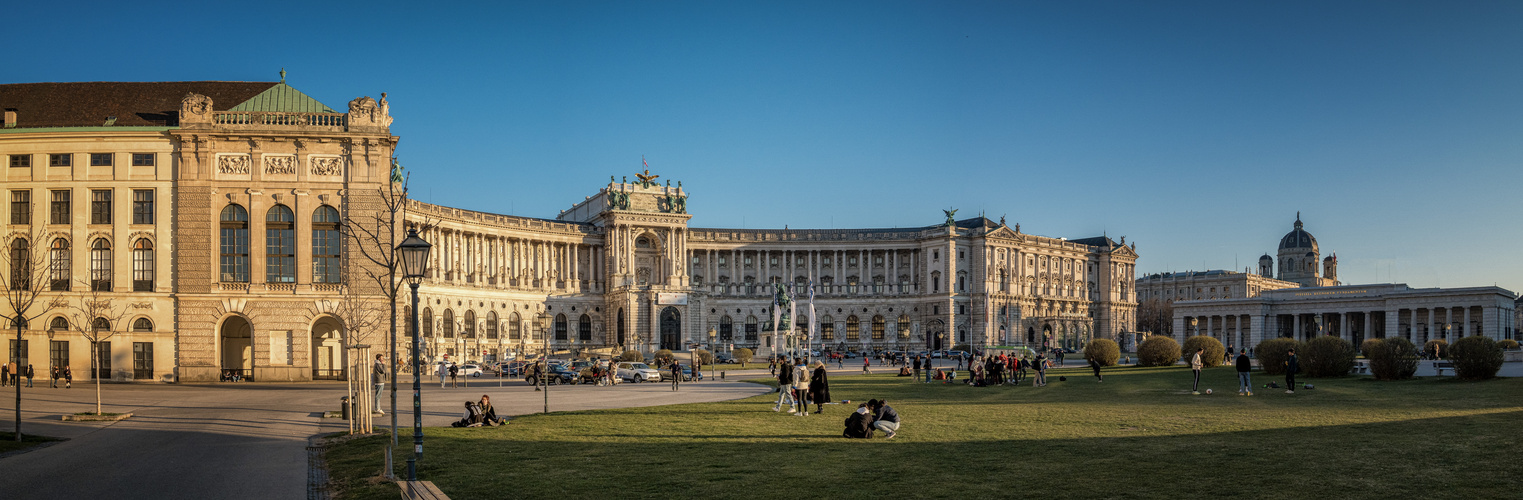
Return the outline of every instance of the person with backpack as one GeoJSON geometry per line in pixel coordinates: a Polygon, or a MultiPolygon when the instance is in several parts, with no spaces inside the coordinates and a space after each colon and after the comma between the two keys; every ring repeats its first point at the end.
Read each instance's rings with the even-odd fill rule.
{"type": "Polygon", "coordinates": [[[452,388],[458,387],[458,375],[459,369],[458,365],[451,363],[448,368],[448,373],[450,384],[452,388]]]}
{"type": "Polygon", "coordinates": [[[1251,361],[1245,352],[1240,352],[1235,360],[1235,366],[1238,374],[1239,384],[1239,395],[1252,396],[1250,377],[1251,365],[1251,361]]]}
{"type": "Polygon", "coordinates": [[[847,438],[860,438],[862,439],[871,438],[874,430],[872,426],[872,420],[866,403],[862,403],[844,422],[845,428],[842,435],[847,438]]]}
{"type": "Polygon", "coordinates": [[[1288,352],[1287,359],[1285,363],[1286,370],[1285,373],[1287,385],[1286,394],[1294,394],[1295,384],[1295,375],[1299,370],[1298,358],[1293,347],[1288,352]]]}

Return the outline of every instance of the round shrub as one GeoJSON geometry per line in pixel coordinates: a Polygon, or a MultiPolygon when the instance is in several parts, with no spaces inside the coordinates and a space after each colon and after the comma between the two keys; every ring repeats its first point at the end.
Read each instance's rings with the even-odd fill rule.
{"type": "Polygon", "coordinates": [[[640,352],[635,350],[625,350],[621,355],[619,359],[622,361],[635,362],[642,362],[644,358],[640,352]]]}
{"type": "Polygon", "coordinates": [[[1377,346],[1381,339],[1368,338],[1362,342],[1359,349],[1360,354],[1361,354],[1368,358],[1373,349],[1377,346]]]}
{"type": "Polygon", "coordinates": [[[1171,366],[1179,360],[1181,351],[1178,343],[1172,338],[1164,336],[1153,336],[1144,342],[1138,349],[1138,365],[1143,366],[1171,366]]]}
{"type": "Polygon", "coordinates": [[[1442,339],[1434,339],[1426,342],[1423,346],[1422,353],[1429,358],[1448,359],[1449,351],[1449,346],[1447,341],[1442,339]]]}
{"type": "Polygon", "coordinates": [[[1301,343],[1294,339],[1281,337],[1262,341],[1254,349],[1255,358],[1259,361],[1261,367],[1267,375],[1283,375],[1285,371],[1288,353],[1292,348],[1301,351],[1301,343]]]}
{"type": "Polygon", "coordinates": [[[697,349],[696,352],[700,363],[706,365],[710,365],[714,364],[714,355],[709,351],[705,349],[697,349]]]}
{"type": "Polygon", "coordinates": [[[1502,350],[1494,340],[1484,336],[1477,335],[1459,339],[1451,346],[1448,358],[1453,363],[1456,375],[1462,379],[1479,380],[1494,378],[1502,366],[1504,357],[1502,350]]]}
{"type": "Polygon", "coordinates": [[[1391,337],[1380,340],[1368,355],[1371,371],[1378,380],[1399,380],[1411,378],[1415,374],[1418,364],[1418,352],[1416,346],[1403,337],[1391,337]]]}
{"type": "Polygon", "coordinates": [[[740,348],[735,350],[731,353],[733,358],[741,364],[742,368],[754,358],[754,354],[752,350],[748,348],[740,348]]]}
{"type": "Polygon", "coordinates": [[[1326,377],[1345,376],[1353,369],[1356,353],[1351,342],[1335,336],[1321,336],[1306,342],[1304,351],[1298,350],[1301,360],[1301,364],[1309,377],[1326,377]]]}
{"type": "Polygon", "coordinates": [[[1498,341],[1498,345],[1501,349],[1508,350],[1518,349],[1520,344],[1515,340],[1509,339],[1506,339],[1498,341]]]}
{"type": "Polygon", "coordinates": [[[1101,366],[1113,366],[1118,363],[1120,356],[1119,345],[1110,339],[1092,339],[1084,349],[1084,356],[1087,361],[1095,361],[1101,366]]]}
{"type": "Polygon", "coordinates": [[[665,366],[674,361],[674,355],[672,351],[668,349],[660,349],[654,355],[654,362],[660,366],[665,366]]]}
{"type": "Polygon", "coordinates": [[[1186,340],[1181,350],[1183,355],[1187,358],[1194,355],[1197,349],[1203,349],[1201,356],[1202,363],[1205,368],[1209,368],[1218,366],[1222,364],[1225,353],[1225,348],[1221,342],[1213,337],[1205,336],[1195,336],[1186,340]]]}

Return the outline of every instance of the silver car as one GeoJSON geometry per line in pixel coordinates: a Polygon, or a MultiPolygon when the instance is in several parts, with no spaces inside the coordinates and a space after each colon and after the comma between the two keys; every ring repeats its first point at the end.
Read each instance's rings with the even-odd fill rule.
{"type": "Polygon", "coordinates": [[[641,362],[621,362],[617,365],[616,372],[616,376],[623,380],[627,380],[636,383],[647,381],[661,381],[661,375],[659,371],[641,362]]]}

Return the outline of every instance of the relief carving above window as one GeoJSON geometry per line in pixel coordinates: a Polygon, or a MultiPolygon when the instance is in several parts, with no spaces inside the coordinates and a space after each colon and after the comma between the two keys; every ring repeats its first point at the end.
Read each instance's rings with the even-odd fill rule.
{"type": "Polygon", "coordinates": [[[250,173],[251,161],[249,155],[243,154],[232,154],[230,155],[219,155],[217,158],[217,168],[220,173],[229,174],[246,174],[250,173]]]}

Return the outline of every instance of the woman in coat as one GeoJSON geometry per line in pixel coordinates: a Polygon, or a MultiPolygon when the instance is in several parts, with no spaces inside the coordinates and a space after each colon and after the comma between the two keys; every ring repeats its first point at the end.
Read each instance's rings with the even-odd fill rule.
{"type": "Polygon", "coordinates": [[[824,363],[817,361],[814,364],[814,369],[809,382],[809,391],[810,399],[816,404],[817,408],[816,413],[821,413],[823,409],[823,404],[830,401],[828,382],[824,363]]]}

